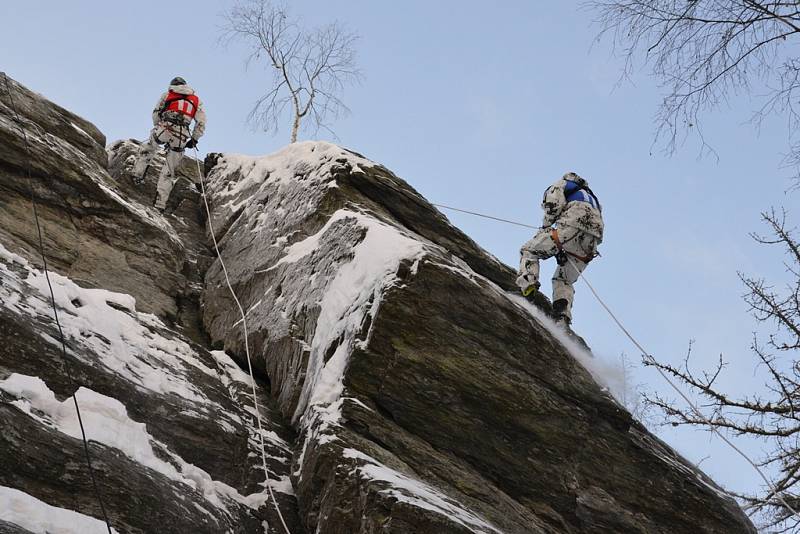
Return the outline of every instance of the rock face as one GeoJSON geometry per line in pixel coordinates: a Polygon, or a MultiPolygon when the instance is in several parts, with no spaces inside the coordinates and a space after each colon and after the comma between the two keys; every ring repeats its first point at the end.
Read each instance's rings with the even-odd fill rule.
{"type": "Polygon", "coordinates": [[[538,294],[537,307],[514,295],[513,273],[452,225],[408,184],[363,156],[327,143],[297,143],[267,158],[212,153],[204,162],[211,218],[203,218],[200,198],[189,182],[198,180],[195,161],[186,158],[168,216],[151,210],[152,188],[134,189],[127,174],[138,143],[120,140],[104,150],[104,137],[90,124],[10,81],[29,146],[27,151],[6,92],[0,91],[0,410],[4,430],[0,441],[0,532],[45,532],[48,524],[74,525],[64,532],[106,532],[84,459],[71,393],[80,404],[99,485],[111,523],[117,532],[285,532],[265,486],[246,364],[243,322],[228,291],[221,265],[209,248],[211,231],[218,240],[232,284],[245,310],[267,446],[269,485],[291,533],[747,533],[755,531],[738,506],[705,477],[631,418],[599,383],[593,358],[549,322],[547,300],[538,294]],[[42,218],[55,298],[67,347],[62,358],[31,217],[28,169],[42,218]]]}
{"type": "MultiPolygon", "coordinates": [[[[54,524],[63,532],[106,532],[98,504],[87,469],[71,395],[77,391],[99,486],[112,525],[119,533],[279,532],[280,524],[263,486],[264,479],[249,393],[249,379],[224,352],[209,352],[199,325],[199,297],[207,253],[197,204],[198,196],[179,189],[174,214],[165,218],[149,207],[152,191],[133,191],[125,162],[137,146],[130,142],[115,143],[107,156],[96,128],[9,80],[32,155],[29,159],[5,86],[0,93],[0,358],[0,466],[0,520],[17,526],[0,526],[13,532],[46,532],[54,524]],[[51,309],[49,289],[41,269],[29,190],[28,170],[42,223],[56,305],[67,344],[64,358],[51,309]]],[[[289,479],[292,433],[271,410],[267,387],[261,384],[257,391],[267,415],[265,433],[273,488],[290,525],[297,525],[296,503],[289,479]]]]}
{"type": "MultiPolygon", "coordinates": [[[[301,446],[293,469],[301,516],[309,532],[664,532],[748,532],[751,527],[733,502],[720,499],[716,488],[665,446],[653,438],[606,394],[577,359],[592,360],[560,335],[542,313],[512,293],[513,273],[463,235],[401,179],[357,154],[325,143],[298,143],[270,157],[212,156],[207,162],[214,209],[211,222],[223,246],[231,277],[248,313],[251,339],[282,412],[299,429],[301,446]]],[[[233,308],[222,287],[218,263],[207,271],[204,314],[207,331],[233,353],[241,356],[243,340],[233,308]]]]}

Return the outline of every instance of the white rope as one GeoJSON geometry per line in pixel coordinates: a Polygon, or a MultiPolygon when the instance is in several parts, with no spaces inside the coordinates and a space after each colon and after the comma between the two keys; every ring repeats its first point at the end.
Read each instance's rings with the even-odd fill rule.
{"type": "MultiPolygon", "coordinates": [[[[630,333],[602,299],[589,281],[567,254],[567,259],[597,300],[625,335],[641,352],[644,358],[652,364],[666,382],[679,394],[695,413],[710,429],[717,436],[751,465],[768,486],[770,490],[793,515],[800,518],[800,513],[788,503],[758,465],[746,454],[726,437],[718,429],[683,392],[658,365],[655,359],[630,333]]],[[[437,205],[438,206],[490,219],[506,222],[520,226],[531,226],[526,224],[506,220],[482,214],[445,206],[437,205]]]]}
{"type": "Polygon", "coordinates": [[[204,177],[199,164],[199,154],[195,146],[196,163],[201,186],[201,191],[208,219],[208,225],[216,253],[224,274],[227,286],[237,306],[242,318],[242,325],[244,336],[245,349],[252,389],[253,402],[255,409],[260,441],[262,464],[265,475],[265,481],[269,494],[286,534],[291,534],[279,507],[272,489],[267,465],[262,423],[257,397],[256,386],[249,348],[249,337],[245,312],[231,284],[226,266],[220,252],[212,224],[212,218],[204,185],[204,177]]]}

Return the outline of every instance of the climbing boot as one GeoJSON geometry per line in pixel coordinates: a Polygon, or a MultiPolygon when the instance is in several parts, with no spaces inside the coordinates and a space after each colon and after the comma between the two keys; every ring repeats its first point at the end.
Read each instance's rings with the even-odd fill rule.
{"type": "Polygon", "coordinates": [[[552,305],[552,310],[553,318],[556,324],[565,329],[569,329],[571,322],[571,318],[567,313],[568,301],[562,298],[554,301],[552,305]]]}
{"type": "Polygon", "coordinates": [[[540,284],[538,280],[530,280],[528,275],[521,275],[517,278],[516,282],[521,291],[522,295],[526,297],[529,296],[540,288],[540,284]]]}
{"type": "Polygon", "coordinates": [[[141,174],[134,174],[133,177],[133,181],[134,185],[138,187],[143,185],[145,182],[146,175],[151,165],[147,165],[144,170],[141,174]]]}
{"type": "Polygon", "coordinates": [[[535,283],[531,284],[522,290],[522,295],[526,297],[530,296],[532,294],[540,288],[540,284],[537,280],[535,283]]]}

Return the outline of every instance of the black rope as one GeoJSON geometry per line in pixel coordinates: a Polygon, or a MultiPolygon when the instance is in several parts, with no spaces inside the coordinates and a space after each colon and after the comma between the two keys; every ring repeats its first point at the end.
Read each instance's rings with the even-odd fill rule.
{"type": "Polygon", "coordinates": [[[50,280],[41,227],[39,220],[37,204],[34,192],[33,181],[30,170],[30,149],[27,136],[15,104],[8,80],[8,76],[3,72],[5,86],[16,121],[23,137],[28,161],[25,167],[38,237],[39,251],[42,259],[44,272],[49,289],[52,309],[60,337],[63,368],[75,390],[72,395],[82,436],[83,447],[93,487],[109,534],[113,534],[101,494],[99,490],[91,460],[91,456],[79,406],[76,395],[79,386],[73,376],[67,359],[65,337],[59,319],[52,285],[50,280]]]}

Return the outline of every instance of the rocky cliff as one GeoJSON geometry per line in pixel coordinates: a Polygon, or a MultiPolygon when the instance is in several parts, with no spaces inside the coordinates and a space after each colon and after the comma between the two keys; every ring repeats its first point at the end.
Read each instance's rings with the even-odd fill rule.
{"type": "Polygon", "coordinates": [[[291,533],[734,533],[755,531],[736,504],[704,476],[634,421],[593,377],[591,356],[549,323],[546,298],[537,295],[538,308],[515,295],[512,271],[480,248],[399,177],[361,155],[327,143],[298,143],[268,157],[210,154],[203,165],[212,217],[206,218],[196,189],[197,163],[187,158],[167,216],[152,210],[153,183],[135,189],[128,173],[138,143],[120,140],[106,148],[104,136],[92,125],[9,79],[10,93],[0,86],[0,419],[0,532],[106,532],[87,468],[71,395],[79,400],[98,484],[112,527],[119,533],[284,533],[269,488],[291,533]],[[213,230],[231,281],[245,309],[264,429],[259,437],[254,419],[241,316],[227,289],[220,262],[209,247],[213,230]],[[30,196],[36,198],[66,350],[62,353],[37,243],[30,196]],[[260,459],[260,437],[267,446],[269,489],[260,459]]]}

